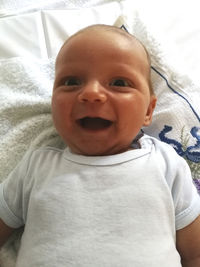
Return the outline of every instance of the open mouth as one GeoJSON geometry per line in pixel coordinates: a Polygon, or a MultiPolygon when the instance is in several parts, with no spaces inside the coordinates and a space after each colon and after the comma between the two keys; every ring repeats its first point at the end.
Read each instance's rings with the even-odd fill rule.
{"type": "Polygon", "coordinates": [[[82,118],[78,120],[78,124],[83,128],[89,130],[101,130],[109,128],[112,124],[113,122],[109,120],[104,119],[99,117],[93,117],[95,118],[89,117],[86,117],[82,118]]]}

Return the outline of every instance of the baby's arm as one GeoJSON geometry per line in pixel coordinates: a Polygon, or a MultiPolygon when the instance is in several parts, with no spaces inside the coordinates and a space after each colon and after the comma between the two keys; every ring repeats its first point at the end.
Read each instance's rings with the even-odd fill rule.
{"type": "Polygon", "coordinates": [[[1,247],[7,240],[14,230],[14,229],[8,226],[0,219],[0,249],[1,247]]]}
{"type": "Polygon", "coordinates": [[[196,220],[186,227],[182,229],[177,231],[177,236],[176,234],[177,240],[177,250],[179,251],[181,258],[181,262],[183,267],[196,267],[200,266],[200,215],[196,220]]]}

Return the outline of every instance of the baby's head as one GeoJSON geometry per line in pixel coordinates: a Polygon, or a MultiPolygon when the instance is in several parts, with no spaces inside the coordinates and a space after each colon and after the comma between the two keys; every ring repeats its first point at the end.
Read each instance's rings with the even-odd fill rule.
{"type": "Polygon", "coordinates": [[[52,99],[52,112],[54,122],[59,134],[71,149],[75,153],[86,155],[109,155],[119,153],[128,150],[133,140],[143,126],[147,126],[151,123],[153,111],[156,103],[156,98],[153,93],[150,80],[150,60],[147,52],[143,45],[133,36],[123,30],[113,26],[101,25],[93,25],[82,30],[69,38],[62,47],[57,57],[56,64],[55,80],[52,99]]]}

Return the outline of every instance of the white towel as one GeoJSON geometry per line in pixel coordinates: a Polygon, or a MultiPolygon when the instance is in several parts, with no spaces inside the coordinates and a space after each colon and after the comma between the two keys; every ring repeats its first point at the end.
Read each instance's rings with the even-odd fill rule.
{"type": "Polygon", "coordinates": [[[0,120],[1,125],[0,132],[0,154],[1,158],[0,169],[0,182],[4,179],[20,159],[24,153],[30,146],[35,147],[42,145],[60,145],[60,140],[55,131],[52,123],[50,105],[54,72],[54,60],[38,60],[18,58],[2,60],[1,59],[0,64],[0,120]]]}

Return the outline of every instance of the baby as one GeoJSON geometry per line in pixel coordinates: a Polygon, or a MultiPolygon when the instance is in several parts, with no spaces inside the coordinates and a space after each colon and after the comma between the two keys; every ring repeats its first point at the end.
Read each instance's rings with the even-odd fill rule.
{"type": "Polygon", "coordinates": [[[52,113],[55,126],[58,132],[67,145],[67,149],[61,150],[47,147],[28,152],[22,161],[0,186],[0,242],[2,246],[14,229],[25,225],[17,260],[16,267],[65,267],[178,267],[200,267],[200,199],[193,184],[189,168],[184,160],[168,145],[141,133],[141,128],[150,125],[156,102],[156,98],[153,92],[150,79],[150,59],[144,46],[134,37],[123,30],[112,26],[100,25],[93,25],[78,32],[66,41],[58,54],[52,100],[52,113]]]}

